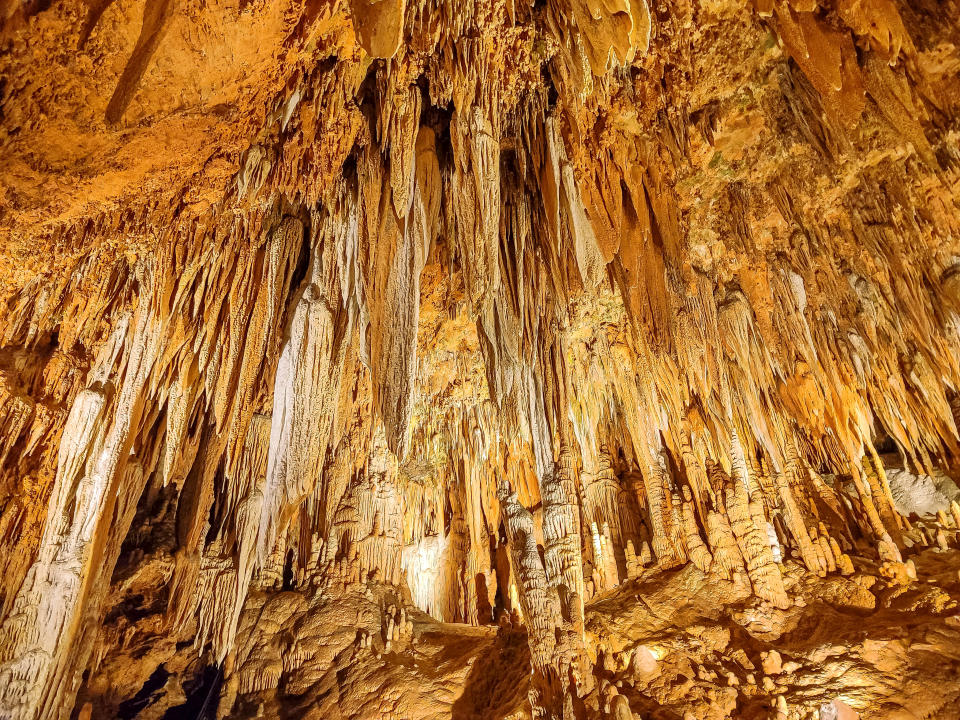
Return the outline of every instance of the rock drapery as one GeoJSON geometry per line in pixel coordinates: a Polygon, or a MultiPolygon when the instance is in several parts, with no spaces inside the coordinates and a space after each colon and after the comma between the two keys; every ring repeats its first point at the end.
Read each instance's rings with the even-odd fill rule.
{"type": "Polygon", "coordinates": [[[0,717],[28,720],[74,717],[160,717],[184,707],[198,717],[660,717],[846,717],[960,717],[960,686],[938,677],[897,681],[906,670],[956,662],[960,501],[940,479],[960,467],[960,10],[954,1],[836,0],[541,2],[212,0],[11,0],[0,4],[0,440],[0,717]],[[836,652],[797,641],[822,606],[837,630],[836,652]],[[869,618],[867,640],[843,629],[843,613],[869,618]],[[839,678],[845,647],[855,676],[839,678]]]}

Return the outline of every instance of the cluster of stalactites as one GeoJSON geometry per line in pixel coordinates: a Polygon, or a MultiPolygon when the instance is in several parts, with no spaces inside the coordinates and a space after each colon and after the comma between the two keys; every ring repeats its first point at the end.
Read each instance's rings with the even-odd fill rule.
{"type": "MultiPolygon", "coordinates": [[[[85,666],[95,635],[96,618],[123,541],[146,485],[180,487],[183,518],[176,535],[182,548],[173,582],[185,588],[198,574],[197,547],[203,540],[209,505],[191,518],[188,509],[202,507],[218,471],[232,477],[242,464],[248,433],[263,388],[258,372],[265,359],[276,356],[284,323],[287,295],[301,247],[302,225],[295,219],[275,215],[254,227],[224,227],[223,254],[186,236],[163,242],[156,256],[131,268],[121,259],[100,283],[106,294],[125,276],[138,295],[135,304],[124,291],[103,296],[102,315],[114,322],[107,338],[89,341],[96,358],[64,421],[52,493],[38,556],[17,595],[2,628],[4,689],[0,701],[5,712],[15,717],[57,717],[71,700],[80,676],[70,669],[85,666]],[[252,246],[243,241],[247,229],[259,239],[252,246]]],[[[78,302],[73,284],[82,278],[83,264],[72,278],[31,306],[25,303],[7,331],[41,317],[50,307],[78,302]]],[[[87,324],[101,322],[78,308],[87,324]]]]}
{"type": "MultiPolygon", "coordinates": [[[[412,24],[429,30],[441,58],[473,79],[455,86],[433,67],[429,93],[412,78],[375,70],[375,98],[335,113],[327,95],[359,83],[349,62],[310,76],[272,115],[279,139],[337,134],[347,146],[316,155],[290,141],[290,157],[256,144],[246,152],[234,189],[245,210],[194,223],[158,239],[156,257],[131,263],[94,249],[59,277],[23,289],[0,325],[0,338],[30,375],[0,377],[0,463],[6,497],[30,462],[54,479],[33,489],[50,498],[36,560],[29,569],[19,544],[2,555],[17,589],[5,595],[0,640],[0,715],[48,718],[64,714],[93,646],[96,619],[139,500],[172,487],[175,539],[168,615],[174,629],[198,619],[196,642],[221,660],[232,651],[247,589],[380,582],[407,586],[417,603],[444,619],[486,623],[499,595],[528,625],[540,707],[571,673],[586,685],[582,603],[651,567],[690,562],[706,574],[748,582],[757,596],[781,609],[789,603],[782,567],[792,556],[813,573],[852,572],[851,550],[864,538],[876,547],[887,575],[911,576],[899,552],[906,543],[946,547],[956,544],[960,513],[912,526],[896,512],[874,441],[880,427],[915,468],[926,470],[956,454],[960,379],[960,272],[948,225],[923,241],[922,208],[906,186],[863,179],[866,190],[849,200],[849,226],[822,233],[783,202],[799,240],[767,258],[751,244],[746,194],[736,183],[723,192],[731,216],[730,267],[751,267],[740,275],[698,266],[685,244],[683,222],[660,148],[646,135],[604,150],[586,167],[570,103],[584,101],[597,77],[647,49],[650,15],[644,1],[608,4],[599,15],[576,2],[548,2],[545,16],[560,50],[549,66],[564,101],[553,107],[541,89],[503,108],[497,69],[466,30],[474,15],[431,2],[408,14],[405,3],[353,1],[350,8],[361,44],[372,56],[392,57],[412,24]],[[431,257],[462,276],[467,310],[476,323],[490,403],[441,414],[444,460],[429,488],[403,471],[420,447],[418,345],[422,270],[431,257]],[[271,194],[279,187],[296,194],[301,161],[349,168],[327,188],[305,188],[309,208],[271,194]],[[450,107],[447,126],[428,119],[427,102],[450,107]],[[837,261],[852,246],[869,259],[837,261]],[[91,365],[68,354],[83,347],[91,365]]],[[[759,2],[837,125],[856,123],[867,95],[927,165],[938,163],[917,119],[924,104],[895,63],[913,48],[892,3],[833,3],[849,32],[830,28],[810,9],[759,2]],[[869,41],[860,67],[853,36],[869,41]]],[[[0,535],[40,526],[24,501],[4,504],[0,535]]],[[[409,637],[409,620],[395,616],[384,643],[409,637]]]]}

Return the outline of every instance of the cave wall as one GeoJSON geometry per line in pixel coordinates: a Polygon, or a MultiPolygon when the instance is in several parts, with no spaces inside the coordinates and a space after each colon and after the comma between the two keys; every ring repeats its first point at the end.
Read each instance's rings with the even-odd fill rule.
{"type": "MultiPolygon", "coordinates": [[[[156,2],[62,2],[0,5],[3,73],[0,334],[0,567],[0,714],[13,718],[64,718],[112,641],[100,627],[122,578],[159,561],[157,623],[220,668],[239,668],[242,612],[252,593],[382,582],[440,621],[483,625],[512,612],[528,628],[533,708],[559,717],[592,686],[583,604],[654,564],[664,570],[690,563],[716,580],[740,578],[771,607],[789,608],[783,564],[792,560],[813,576],[853,573],[852,555],[875,554],[890,576],[903,575],[912,524],[896,510],[880,454],[893,450],[910,472],[927,475],[956,463],[960,332],[959,10],[954,2],[578,2],[156,2]]],[[[944,515],[943,544],[956,544],[959,521],[944,515]]]]}

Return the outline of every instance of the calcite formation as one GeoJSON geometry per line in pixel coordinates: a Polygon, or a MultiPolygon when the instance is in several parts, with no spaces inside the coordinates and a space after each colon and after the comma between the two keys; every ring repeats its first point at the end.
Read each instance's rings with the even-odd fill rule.
{"type": "Polygon", "coordinates": [[[960,288],[960,8],[955,0],[509,0],[0,0],[0,718],[587,718],[642,719],[960,718],[960,490],[960,288]]]}

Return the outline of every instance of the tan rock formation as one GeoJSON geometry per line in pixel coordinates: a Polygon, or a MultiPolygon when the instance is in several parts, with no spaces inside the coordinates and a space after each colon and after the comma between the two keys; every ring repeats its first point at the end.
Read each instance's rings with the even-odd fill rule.
{"type": "Polygon", "coordinates": [[[353,0],[337,4],[283,0],[8,0],[0,3],[0,649],[0,719],[159,717],[313,718],[960,717],[956,667],[960,500],[953,481],[960,467],[960,13],[954,1],[762,0],[738,2],[353,0]]]}

